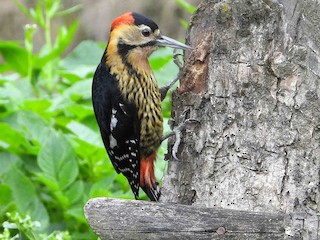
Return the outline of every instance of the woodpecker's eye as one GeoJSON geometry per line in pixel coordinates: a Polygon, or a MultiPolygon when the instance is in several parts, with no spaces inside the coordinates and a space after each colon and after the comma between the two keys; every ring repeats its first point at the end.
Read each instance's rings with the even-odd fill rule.
{"type": "Polygon", "coordinates": [[[151,33],[150,29],[143,29],[141,32],[144,37],[149,37],[151,33]]]}

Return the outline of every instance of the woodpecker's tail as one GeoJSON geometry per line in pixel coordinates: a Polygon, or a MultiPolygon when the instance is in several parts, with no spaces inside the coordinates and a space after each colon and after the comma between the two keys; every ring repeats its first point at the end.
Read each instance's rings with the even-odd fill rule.
{"type": "Polygon", "coordinates": [[[155,182],[153,186],[152,187],[146,186],[148,185],[142,186],[141,187],[143,190],[147,195],[150,199],[152,201],[158,201],[160,197],[161,193],[160,188],[158,184],[158,182],[155,182]]]}
{"type": "Polygon", "coordinates": [[[154,172],[154,163],[156,159],[156,151],[149,156],[143,159],[141,159],[140,164],[140,186],[150,199],[152,201],[158,201],[160,197],[161,194],[159,185],[157,181],[156,180],[154,172]]]}

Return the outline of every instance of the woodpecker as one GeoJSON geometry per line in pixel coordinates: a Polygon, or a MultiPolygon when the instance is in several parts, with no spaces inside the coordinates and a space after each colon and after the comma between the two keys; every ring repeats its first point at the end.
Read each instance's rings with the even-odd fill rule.
{"type": "Polygon", "coordinates": [[[115,19],[111,26],[108,44],[94,75],[92,87],[92,100],[96,119],[99,126],[103,142],[110,159],[117,173],[122,173],[127,179],[135,198],[139,199],[139,186],[143,189],[151,201],[158,201],[160,194],[160,189],[154,173],[154,163],[156,159],[157,150],[161,144],[163,131],[163,121],[161,105],[161,96],[157,82],[148,61],[148,57],[159,47],[169,47],[181,49],[189,49],[190,47],[166,36],[162,35],[156,23],[143,15],[133,12],[127,12],[115,19]]]}

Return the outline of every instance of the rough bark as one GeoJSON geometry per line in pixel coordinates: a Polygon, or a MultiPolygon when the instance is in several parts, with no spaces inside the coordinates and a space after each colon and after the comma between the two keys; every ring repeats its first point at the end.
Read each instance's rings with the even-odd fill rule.
{"type": "Polygon", "coordinates": [[[251,211],[294,212],[305,214],[301,222],[304,227],[303,231],[297,232],[288,230],[288,234],[298,238],[317,239],[319,233],[320,185],[320,100],[320,2],[313,0],[300,1],[296,0],[275,1],[271,0],[207,0],[202,3],[193,17],[188,32],[187,42],[196,49],[187,55],[180,88],[173,94],[173,108],[172,113],[175,127],[189,118],[195,119],[200,122],[189,125],[183,135],[178,156],[180,161],[169,159],[168,172],[164,179],[162,201],[251,211]]]}

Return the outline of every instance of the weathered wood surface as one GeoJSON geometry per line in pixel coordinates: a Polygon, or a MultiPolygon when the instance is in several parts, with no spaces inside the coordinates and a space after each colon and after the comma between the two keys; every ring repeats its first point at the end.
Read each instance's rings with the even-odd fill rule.
{"type": "Polygon", "coordinates": [[[285,235],[285,218],[283,214],[267,213],[258,213],[242,211],[199,207],[187,205],[164,203],[157,203],[144,201],[112,199],[108,198],[96,198],[88,201],[85,207],[85,215],[91,227],[102,240],[113,239],[122,239],[126,240],[131,239],[147,240],[160,239],[193,239],[197,240],[212,239],[283,239],[285,235]]]}

